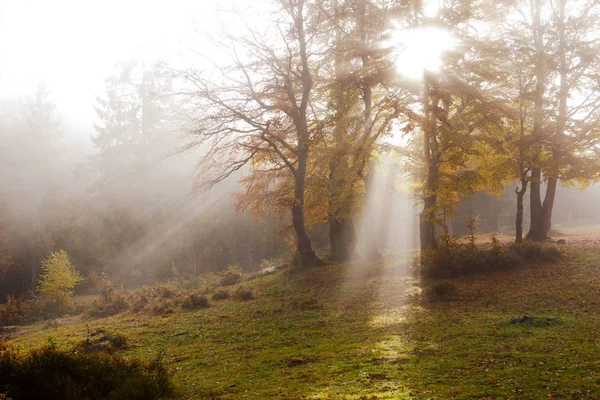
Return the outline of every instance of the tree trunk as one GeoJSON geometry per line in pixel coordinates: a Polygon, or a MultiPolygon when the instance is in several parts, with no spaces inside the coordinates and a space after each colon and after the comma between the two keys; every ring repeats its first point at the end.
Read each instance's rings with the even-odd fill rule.
{"type": "MultiPolygon", "coordinates": [[[[544,115],[543,105],[545,72],[544,74],[544,47],[541,20],[541,10],[542,4],[541,0],[536,0],[534,4],[533,17],[533,24],[535,47],[536,51],[535,72],[536,80],[534,104],[533,136],[537,139],[537,143],[541,145],[544,115]]],[[[530,184],[531,188],[530,195],[530,228],[527,237],[533,240],[539,236],[536,222],[540,213],[542,208],[541,195],[541,168],[538,166],[534,166],[531,171],[531,175],[530,184]]],[[[540,148],[537,153],[541,152],[540,148]]]]}
{"type": "Polygon", "coordinates": [[[306,231],[303,209],[302,205],[295,205],[292,209],[292,220],[297,240],[297,251],[301,259],[301,266],[304,268],[314,266],[319,266],[324,265],[324,262],[317,257],[313,249],[306,231]]]}
{"type": "MultiPolygon", "coordinates": [[[[567,117],[568,83],[567,76],[568,70],[566,60],[565,18],[565,0],[559,0],[558,5],[559,14],[558,19],[559,47],[560,67],[559,110],[555,135],[562,136],[565,130],[567,117]]],[[[549,173],[547,188],[543,203],[532,220],[532,227],[528,236],[535,241],[542,241],[547,239],[551,226],[552,213],[556,194],[558,179],[556,171],[551,170],[549,173]]],[[[552,154],[554,163],[560,162],[556,158],[555,144],[553,143],[552,154]]]]}
{"type": "Polygon", "coordinates": [[[355,246],[356,242],[355,229],[353,221],[350,219],[341,219],[331,218],[329,224],[330,260],[336,262],[345,262],[356,258],[355,246]]]}
{"type": "MultiPolygon", "coordinates": [[[[352,206],[352,196],[347,196],[348,191],[344,190],[344,186],[352,184],[344,174],[350,168],[347,155],[338,155],[333,157],[330,166],[329,180],[330,184],[329,191],[329,236],[330,260],[336,262],[346,262],[356,257],[356,236],[354,224],[349,214],[352,206]]],[[[343,121],[346,111],[344,105],[344,88],[341,82],[344,75],[344,64],[342,44],[342,32],[339,24],[341,12],[337,0],[334,0],[332,4],[334,8],[336,28],[335,32],[336,50],[334,54],[336,83],[334,97],[337,104],[335,134],[336,144],[339,149],[344,148],[347,134],[347,123],[343,121]]]]}
{"type": "Polygon", "coordinates": [[[544,198],[544,202],[536,217],[532,222],[533,224],[528,234],[528,238],[534,241],[542,241],[547,239],[551,226],[552,212],[556,193],[557,183],[557,179],[553,178],[548,178],[547,190],[544,198]]]}
{"type": "Polygon", "coordinates": [[[437,179],[437,172],[436,168],[432,166],[428,172],[426,191],[430,194],[424,198],[424,206],[422,211],[419,216],[420,228],[420,232],[421,250],[437,249],[437,243],[435,231],[435,221],[436,213],[435,208],[437,200],[437,196],[435,192],[435,182],[437,179]]]}
{"type": "Polygon", "coordinates": [[[544,239],[548,239],[548,234],[551,228],[552,213],[555,199],[558,180],[555,178],[549,178],[548,181],[546,194],[544,200],[542,211],[540,215],[540,231],[544,239]]]}
{"type": "MultiPolygon", "coordinates": [[[[521,188],[516,188],[515,192],[517,195],[517,212],[516,219],[515,242],[518,243],[522,243],[523,239],[523,214],[524,210],[523,201],[527,190],[527,186],[529,182],[527,169],[525,166],[524,151],[523,144],[519,144],[519,165],[521,188]]],[[[519,114],[520,136],[520,140],[523,141],[525,134],[525,129],[526,112],[524,106],[525,90],[523,77],[521,71],[519,71],[519,114]]]]}
{"type": "Polygon", "coordinates": [[[435,213],[431,211],[434,208],[436,199],[433,197],[426,197],[424,203],[424,207],[422,211],[419,216],[419,220],[420,224],[419,226],[420,234],[420,246],[421,250],[429,250],[437,248],[437,244],[435,232],[435,226],[433,221],[435,217],[435,213]]]}
{"type": "Polygon", "coordinates": [[[524,210],[523,201],[527,188],[527,179],[521,179],[521,189],[516,189],[515,191],[517,195],[517,203],[516,226],[516,230],[515,243],[522,243],[523,237],[523,212],[524,210]]]}
{"type": "Polygon", "coordinates": [[[300,143],[300,149],[298,159],[298,167],[296,171],[295,182],[295,204],[291,209],[293,226],[295,231],[297,242],[297,251],[301,259],[301,264],[303,268],[314,266],[321,266],[325,264],[322,260],[317,257],[313,249],[307,233],[304,214],[304,198],[305,188],[306,168],[308,156],[308,147],[300,143]]]}
{"type": "Polygon", "coordinates": [[[292,220],[297,240],[297,250],[300,257],[302,267],[320,266],[326,264],[316,256],[307,233],[304,214],[305,181],[307,172],[307,163],[309,151],[309,146],[307,142],[309,138],[309,131],[307,113],[309,99],[313,85],[313,79],[310,70],[307,49],[307,43],[304,26],[303,2],[299,2],[294,17],[298,40],[300,57],[302,66],[300,70],[300,77],[302,88],[302,98],[292,114],[297,137],[298,164],[294,174],[294,192],[295,200],[292,209],[292,220]]]}
{"type": "Polygon", "coordinates": [[[437,249],[437,245],[435,231],[435,223],[437,200],[437,192],[436,188],[438,177],[437,118],[437,107],[440,100],[435,96],[433,97],[431,107],[429,103],[430,93],[427,74],[425,77],[425,87],[423,95],[423,104],[424,114],[422,130],[423,130],[424,159],[426,167],[425,187],[423,199],[424,203],[423,209],[419,216],[420,246],[421,250],[437,249]]]}
{"type": "Polygon", "coordinates": [[[346,215],[351,207],[351,199],[344,198],[343,191],[343,185],[348,183],[341,178],[338,173],[340,168],[348,168],[347,160],[338,159],[331,162],[329,179],[330,181],[330,191],[329,195],[330,201],[330,209],[328,217],[329,225],[330,260],[336,262],[346,262],[356,257],[356,236],[354,224],[350,216],[346,215]]]}
{"type": "Polygon", "coordinates": [[[537,226],[536,222],[540,213],[542,209],[541,194],[541,171],[539,167],[534,167],[531,172],[530,185],[530,225],[529,230],[527,234],[527,239],[536,240],[532,238],[538,234],[536,232],[537,226]]]}
{"type": "MultiPolygon", "coordinates": [[[[558,20],[559,42],[560,72],[559,107],[559,111],[557,121],[556,136],[562,136],[565,130],[567,117],[567,106],[569,89],[567,76],[568,70],[566,59],[565,19],[565,0],[559,0],[558,5],[559,15],[558,20]]],[[[548,179],[547,188],[542,208],[536,219],[536,237],[532,237],[533,240],[547,240],[551,225],[552,213],[555,199],[558,180],[557,173],[551,170],[551,174],[548,179]]],[[[553,143],[552,153],[554,163],[560,162],[556,158],[556,144],[553,143]]]]}

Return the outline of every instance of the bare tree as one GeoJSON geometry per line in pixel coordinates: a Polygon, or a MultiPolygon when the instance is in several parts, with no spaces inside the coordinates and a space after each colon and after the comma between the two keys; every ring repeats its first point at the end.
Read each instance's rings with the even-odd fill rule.
{"type": "Polygon", "coordinates": [[[227,35],[228,41],[224,46],[232,62],[226,67],[215,64],[213,74],[191,70],[178,73],[189,85],[190,89],[178,92],[184,99],[183,109],[191,140],[187,148],[199,147],[206,151],[199,164],[197,189],[208,189],[240,170],[249,170],[250,175],[245,180],[245,195],[259,197],[279,206],[284,205],[291,210],[293,227],[296,235],[298,253],[304,267],[324,264],[314,253],[307,231],[305,219],[305,184],[309,167],[309,152],[322,131],[323,124],[319,117],[318,106],[312,100],[317,89],[314,78],[318,70],[315,53],[319,51],[314,39],[319,30],[320,16],[316,8],[309,11],[311,4],[305,0],[278,0],[271,32],[261,32],[251,29],[242,37],[227,35]]]}

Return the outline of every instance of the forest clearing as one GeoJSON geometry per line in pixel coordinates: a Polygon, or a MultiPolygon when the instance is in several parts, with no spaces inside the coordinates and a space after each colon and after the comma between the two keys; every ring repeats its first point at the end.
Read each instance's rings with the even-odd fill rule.
{"type": "Polygon", "coordinates": [[[0,0],[0,400],[320,399],[600,399],[600,0],[110,0],[99,2],[65,0],[0,0]]]}
{"type": "Polygon", "coordinates": [[[211,300],[208,307],[195,310],[179,310],[162,315],[128,312],[105,318],[84,317],[53,327],[46,323],[19,328],[27,331],[7,342],[20,350],[46,345],[51,338],[59,348],[71,348],[96,331],[125,335],[128,344],[121,352],[127,357],[152,357],[162,352],[175,386],[177,398],[204,399],[318,398],[349,399],[481,399],[597,398],[600,394],[600,379],[597,375],[600,359],[600,236],[569,237],[569,244],[561,248],[562,258],[554,264],[531,264],[484,274],[478,273],[441,280],[417,280],[405,263],[358,263],[328,266],[301,272],[282,271],[240,283],[253,293],[252,300],[211,300]],[[523,320],[524,315],[539,318],[540,323],[523,320]]]}

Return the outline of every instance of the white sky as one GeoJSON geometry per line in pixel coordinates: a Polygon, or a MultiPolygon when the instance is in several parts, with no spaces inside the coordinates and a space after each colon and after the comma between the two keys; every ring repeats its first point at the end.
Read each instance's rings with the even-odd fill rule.
{"type": "Polygon", "coordinates": [[[196,26],[211,19],[215,14],[219,1],[171,0],[167,1],[137,0],[0,0],[0,96],[19,96],[32,94],[38,81],[45,81],[61,113],[69,121],[76,122],[93,118],[94,95],[104,93],[104,78],[109,75],[118,61],[130,59],[178,58],[183,49],[190,47],[192,36],[196,26]]]}
{"type": "MultiPolygon", "coordinates": [[[[95,115],[92,107],[96,95],[103,95],[105,77],[111,74],[117,62],[130,59],[164,59],[170,61],[190,63],[194,53],[204,51],[196,40],[199,31],[219,31],[219,20],[227,19],[227,10],[233,7],[242,8],[244,14],[265,15],[265,0],[49,0],[0,0],[0,97],[32,95],[39,80],[46,83],[65,125],[84,129],[83,136],[89,135],[95,115]]],[[[428,31],[414,34],[405,55],[412,70],[405,72],[413,74],[415,68],[422,70],[424,62],[434,69],[439,60],[439,49],[435,49],[436,54],[423,53],[423,49],[431,49],[431,44],[424,45],[423,41],[436,41],[440,36],[428,31]]],[[[427,14],[436,13],[438,0],[428,0],[427,14]]]]}

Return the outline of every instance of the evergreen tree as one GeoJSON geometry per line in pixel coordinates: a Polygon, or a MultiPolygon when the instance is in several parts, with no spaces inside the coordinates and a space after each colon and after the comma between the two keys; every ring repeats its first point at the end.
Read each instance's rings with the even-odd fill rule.
{"type": "Polygon", "coordinates": [[[126,187],[139,179],[139,173],[144,172],[169,151],[168,119],[169,103],[164,95],[170,86],[169,79],[162,73],[159,63],[148,66],[144,62],[130,61],[118,65],[119,73],[106,78],[106,98],[97,96],[95,109],[99,121],[93,125],[97,133],[92,136],[93,144],[100,150],[96,159],[100,172],[109,186],[126,187]]]}

